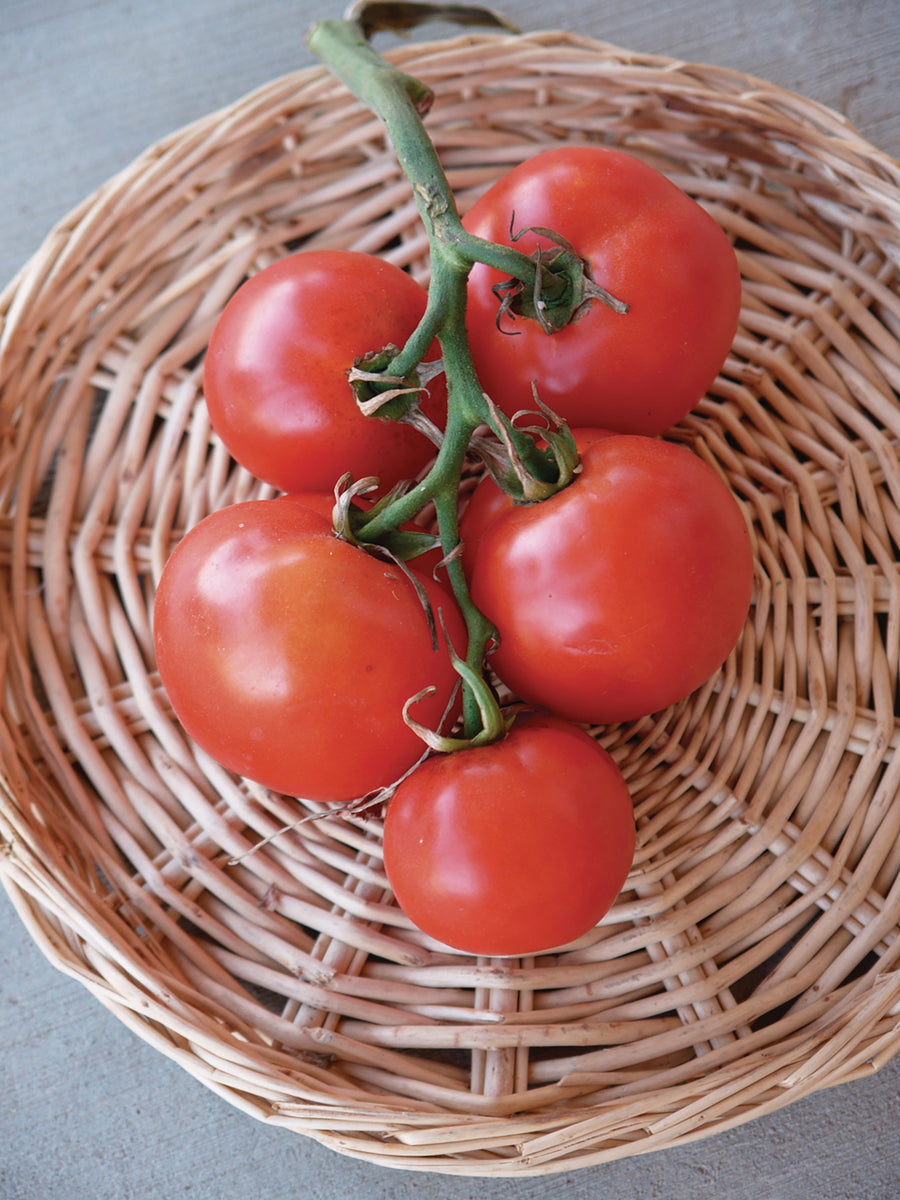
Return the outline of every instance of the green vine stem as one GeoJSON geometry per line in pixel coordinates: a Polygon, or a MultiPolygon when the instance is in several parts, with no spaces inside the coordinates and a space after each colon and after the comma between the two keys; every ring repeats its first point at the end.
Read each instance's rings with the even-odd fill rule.
{"type": "Polygon", "coordinates": [[[516,250],[475,237],[463,227],[452,191],[423,121],[434,99],[428,86],[392,65],[372,48],[367,35],[377,28],[406,28],[434,18],[507,26],[490,11],[452,5],[361,3],[345,19],[320,21],[307,33],[307,47],[381,120],[412,190],[430,242],[431,276],[426,312],[414,333],[383,367],[386,391],[390,391],[394,416],[397,395],[401,397],[400,416],[413,406],[418,368],[436,337],[441,347],[448,394],[448,419],[434,464],[422,481],[362,518],[353,533],[360,543],[378,543],[416,516],[430,502],[434,504],[446,572],[467,626],[466,656],[457,666],[462,679],[464,735],[470,742],[494,740],[505,727],[497,702],[490,703],[482,684],[485,655],[497,632],[472,602],[460,558],[457,513],[459,484],[476,430],[486,424],[516,461],[520,484],[525,475],[527,500],[551,494],[571,478],[571,470],[561,472],[558,453],[538,449],[535,438],[498,412],[481,390],[471,354],[465,324],[467,278],[476,261],[489,265],[521,285],[521,292],[563,311],[562,324],[585,303],[584,264],[564,248],[551,264],[516,250]],[[403,401],[404,381],[410,393],[404,410],[403,401]]]}

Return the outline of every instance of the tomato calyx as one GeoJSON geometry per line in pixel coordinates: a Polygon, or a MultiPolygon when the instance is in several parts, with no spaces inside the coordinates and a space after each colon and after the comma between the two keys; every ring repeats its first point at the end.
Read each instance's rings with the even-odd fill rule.
{"type": "Polygon", "coordinates": [[[416,704],[433,694],[433,688],[427,688],[409,698],[403,708],[403,720],[420,738],[432,753],[453,753],[479,746],[491,744],[506,736],[519,710],[519,706],[501,707],[491,686],[482,671],[473,669],[455,650],[442,616],[439,612],[442,631],[452,665],[477,705],[481,723],[477,732],[467,737],[456,737],[439,733],[421,724],[412,717],[411,711],[416,704]]]}
{"type": "Polygon", "coordinates": [[[416,368],[406,374],[393,374],[390,369],[399,352],[397,346],[388,346],[379,351],[369,353],[355,363],[348,372],[348,379],[359,409],[365,416],[413,425],[439,448],[443,436],[439,428],[426,417],[419,405],[420,398],[428,392],[428,384],[444,371],[442,359],[419,363],[416,368]]]}
{"type": "Polygon", "coordinates": [[[580,457],[569,426],[540,401],[537,389],[533,386],[533,396],[537,411],[524,410],[513,419],[513,426],[518,432],[528,435],[527,452],[523,453],[508,431],[497,408],[487,395],[484,400],[495,419],[496,437],[474,436],[470,448],[480,460],[497,486],[517,503],[534,503],[547,499],[570,484],[580,471],[580,457]],[[546,424],[514,425],[518,418],[543,418],[546,424]],[[542,439],[548,447],[545,451],[536,445],[542,439]]]}
{"type": "Polygon", "coordinates": [[[630,309],[628,303],[616,297],[594,280],[589,262],[579,254],[565,238],[552,230],[543,227],[529,226],[510,234],[513,244],[529,233],[543,237],[553,243],[553,250],[537,247],[530,256],[537,268],[531,288],[519,277],[509,278],[493,286],[492,290],[500,303],[496,318],[497,329],[514,337],[518,331],[502,329],[504,316],[515,320],[519,317],[535,320],[546,334],[552,334],[581,319],[596,300],[620,315],[626,315],[630,309]]]}
{"type": "Polygon", "coordinates": [[[366,477],[355,482],[350,474],[345,474],[335,487],[335,503],[332,513],[332,522],[336,535],[347,542],[377,556],[386,556],[402,565],[440,547],[438,536],[423,529],[404,527],[387,530],[376,540],[366,538],[364,533],[365,525],[404,494],[405,485],[400,483],[370,506],[362,508],[357,501],[378,489],[379,480],[375,477],[366,477]]]}

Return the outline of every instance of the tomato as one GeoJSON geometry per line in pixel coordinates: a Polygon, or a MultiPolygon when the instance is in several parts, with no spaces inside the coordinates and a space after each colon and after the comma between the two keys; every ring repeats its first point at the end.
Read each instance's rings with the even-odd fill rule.
{"type": "Polygon", "coordinates": [[[569,486],[541,503],[512,508],[482,533],[471,576],[471,598],[499,630],[500,644],[490,661],[500,678],[521,699],[582,723],[616,723],[653,713],[681,699],[705,682],[729,655],[741,633],[751,601],[754,562],[748,528],[732,491],[711,467],[685,447],[658,439],[618,434],[585,449],[581,472],[569,486]]]}
{"type": "Polygon", "coordinates": [[[588,932],[609,910],[624,884],[633,860],[635,837],[633,808],[625,782],[610,755],[579,727],[553,717],[519,715],[502,741],[429,758],[402,782],[388,802],[383,839],[384,863],[390,885],[401,909],[424,933],[456,949],[479,955],[526,955],[560,947],[588,932]]]}
{"type": "MultiPolygon", "coordinates": [[[[412,583],[395,564],[380,560],[335,536],[326,517],[298,496],[240,502],[205,517],[180,540],[163,569],[155,601],[154,636],[159,674],[174,710],[187,732],[203,750],[232,771],[281,792],[324,801],[347,801],[393,782],[419,759],[426,747],[402,719],[403,703],[430,685],[437,694],[418,703],[411,713],[420,722],[437,729],[459,682],[440,632],[435,650],[426,611],[412,583]]],[[[429,578],[419,577],[436,617],[440,609],[455,647],[465,648],[465,626],[451,596],[429,578]]]]}
{"type": "MultiPolygon", "coordinates": [[[[402,347],[424,313],[428,293],[402,269],[373,255],[349,251],[302,251],[269,265],[245,282],[230,299],[214,327],[204,365],[204,394],[212,426],[233,457],[255,476],[286,492],[331,490],[346,471],[358,479],[377,475],[384,491],[401,479],[414,478],[435,454],[430,440],[410,426],[361,414],[346,375],[357,359],[392,345],[402,347]]],[[[440,423],[447,399],[442,377],[429,384],[433,396],[421,402],[423,410],[440,423]]]]}
{"type": "MultiPolygon", "coordinates": [[[[571,425],[602,426],[618,432],[660,434],[681,419],[705,393],[722,367],[736,332],[742,290],[736,257],[726,234],[708,213],[663,175],[631,155],[602,147],[585,146],[551,149],[519,165],[502,177],[476,202],[464,219],[465,228],[484,239],[510,245],[513,232],[541,226],[560,234],[590,266],[593,280],[631,307],[624,315],[595,300],[582,318],[549,335],[531,318],[497,321],[498,301],[491,288],[504,279],[498,271],[477,263],[469,276],[467,325],[480,384],[506,414],[532,407],[532,382],[542,401],[571,425]]],[[[514,244],[527,253],[553,244],[544,237],[525,232],[514,244]]]]}
{"type": "MultiPolygon", "coordinates": [[[[485,475],[475,487],[460,518],[460,539],[463,544],[462,555],[466,571],[470,572],[482,533],[496,518],[514,505],[513,499],[494,482],[489,475],[485,475]]],[[[582,428],[571,431],[579,453],[594,441],[610,435],[609,430],[582,428]]]]}

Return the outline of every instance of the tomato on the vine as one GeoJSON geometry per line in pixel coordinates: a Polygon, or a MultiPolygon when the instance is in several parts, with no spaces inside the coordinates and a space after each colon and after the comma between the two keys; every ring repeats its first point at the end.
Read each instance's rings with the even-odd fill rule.
{"type": "MultiPolygon", "coordinates": [[[[331,490],[345,472],[357,479],[377,475],[385,492],[399,480],[415,477],[434,455],[434,447],[425,435],[408,424],[362,415],[347,377],[356,360],[391,346],[402,347],[424,314],[428,294],[409,274],[390,262],[362,252],[335,250],[301,251],[270,264],[244,282],[224,307],[211,336],[204,365],[204,392],[212,426],[233,457],[256,477],[286,492],[331,490]]],[[[431,394],[421,400],[422,411],[440,423],[447,402],[443,379],[439,376],[428,385],[431,394]]]]}
{"type": "Polygon", "coordinates": [[[445,944],[473,955],[527,955],[561,947],[590,931],[609,910],[624,885],[633,861],[635,838],[633,807],[624,779],[611,756],[582,729],[556,717],[518,715],[506,737],[490,744],[430,757],[400,784],[388,802],[383,839],[385,871],[400,908],[423,932],[445,944]]]}
{"type": "Polygon", "coordinates": [[[602,426],[622,433],[660,434],[680,420],[708,390],[727,357],[740,318],[741,282],[735,253],[724,231],[701,206],[658,171],[632,155],[600,146],[571,146],[546,151],[510,170],[478,199],[463,220],[469,233],[531,253],[539,246],[550,252],[555,243],[530,229],[548,229],[564,238],[589,266],[593,281],[630,307],[624,315],[595,300],[584,315],[556,332],[547,334],[533,318],[497,318],[499,302],[492,289],[504,279],[499,271],[477,263],[469,275],[467,324],[476,368],[485,391],[508,416],[531,406],[533,383],[542,401],[571,425],[602,426]]]}
{"type": "Polygon", "coordinates": [[[686,447],[659,439],[619,434],[594,443],[583,452],[581,472],[570,485],[543,502],[510,508],[482,533],[471,575],[471,598],[498,630],[500,642],[490,661],[500,678],[520,699],[583,723],[616,723],[654,713],[689,695],[721,666],[741,635],[751,602],[754,564],[748,527],[733,493],[715,470],[686,447]]]}
{"type": "Polygon", "coordinates": [[[436,730],[450,708],[455,715],[458,678],[441,632],[441,615],[453,645],[465,647],[465,625],[451,595],[429,577],[417,575],[438,626],[435,640],[421,596],[401,568],[336,537],[327,518],[302,496],[240,502],[212,513],[187,532],[167,561],[155,596],[154,635],[158,669],[173,709],[189,735],[202,749],[232,771],[283,793],[324,801],[347,801],[392,783],[419,759],[425,746],[403,719],[404,703],[429,687],[436,689],[411,709],[416,720],[436,730]]]}

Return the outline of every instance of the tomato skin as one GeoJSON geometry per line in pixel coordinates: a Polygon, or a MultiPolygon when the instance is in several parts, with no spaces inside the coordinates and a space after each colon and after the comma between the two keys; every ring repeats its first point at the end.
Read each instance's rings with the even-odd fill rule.
{"type": "Polygon", "coordinates": [[[554,717],[522,714],[502,741],[429,758],[402,782],[388,803],[383,840],[385,869],[399,906],[423,932],[454,948],[478,955],[527,955],[561,947],[589,931],[608,911],[624,884],[633,861],[635,838],[633,808],[627,787],[612,757],[581,729],[554,717]]]}
{"type": "MultiPolygon", "coordinates": [[[[236,503],[203,519],[177,544],[161,575],[154,611],[154,638],[159,672],[176,715],[197,744],[228,769],[284,793],[324,801],[345,801],[390,784],[417,761],[426,747],[401,718],[404,702],[431,684],[438,693],[413,707],[415,719],[436,729],[459,681],[443,642],[435,652],[425,612],[412,584],[394,564],[383,562],[334,536],[327,519],[298,496],[236,503]]],[[[429,578],[420,578],[436,613],[439,606],[456,645],[465,646],[464,624],[451,596],[429,578]]]]}
{"type": "MultiPolygon", "coordinates": [[[[346,471],[356,479],[377,475],[384,491],[401,479],[413,478],[433,458],[434,448],[424,435],[409,426],[362,415],[357,406],[346,374],[358,358],[391,345],[402,347],[424,313],[428,293],[400,267],[372,255],[351,251],[302,251],[272,263],[245,282],[227,303],[211,335],[204,366],[204,392],[211,423],[233,458],[258,478],[286,492],[331,490],[346,471]]],[[[431,397],[422,401],[423,410],[440,422],[447,400],[442,377],[429,384],[431,397]]]]}
{"type": "MultiPolygon", "coordinates": [[[[591,266],[594,281],[631,306],[624,316],[595,300],[585,317],[550,335],[529,319],[496,321],[498,302],[490,289],[504,277],[497,271],[477,263],[469,277],[467,322],[476,368],[484,389],[507,415],[532,407],[532,380],[543,402],[572,425],[601,426],[620,432],[659,435],[680,420],[704,395],[724,363],[737,329],[742,287],[736,257],[725,233],[709,214],[668,179],[632,155],[603,147],[585,146],[549,150],[513,168],[478,199],[463,220],[467,231],[494,242],[512,244],[510,228],[546,227],[563,236],[591,266]]],[[[545,238],[526,232],[514,244],[526,253],[552,244],[545,238]]]]}
{"type": "Polygon", "coordinates": [[[713,469],[685,447],[658,439],[621,434],[590,445],[582,456],[582,472],[569,487],[539,504],[514,507],[482,534],[471,577],[472,600],[499,630],[500,644],[490,661],[497,674],[518,697],[578,722],[610,724],[654,713],[687,696],[717,671],[737,642],[749,609],[753,584],[753,555],[748,529],[735,497],[713,469]]]}

